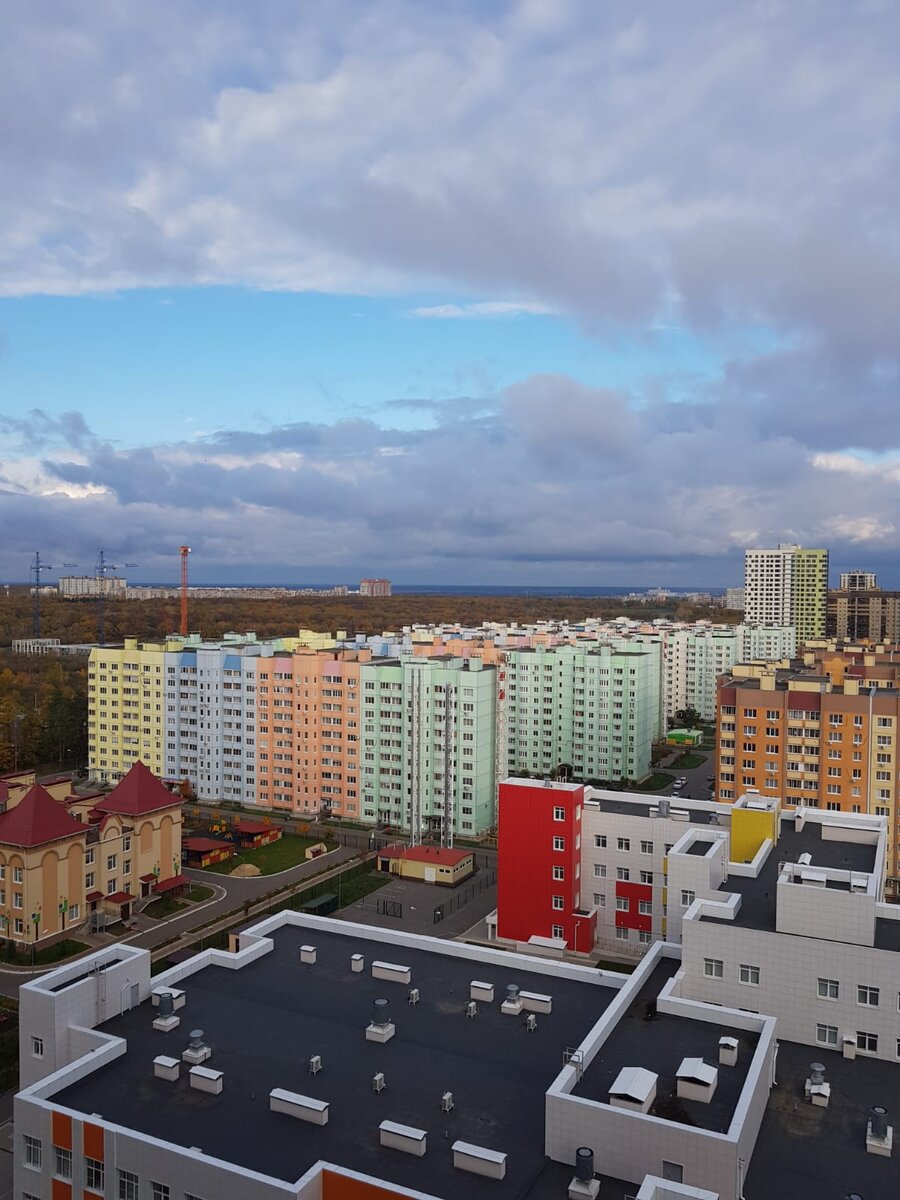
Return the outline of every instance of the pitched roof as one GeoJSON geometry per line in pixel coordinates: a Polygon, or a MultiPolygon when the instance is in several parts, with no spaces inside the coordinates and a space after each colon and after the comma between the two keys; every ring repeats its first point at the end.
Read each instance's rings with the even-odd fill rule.
{"type": "Polygon", "coordinates": [[[415,862],[436,863],[446,866],[455,866],[472,857],[472,851],[459,850],[420,845],[416,846],[391,845],[377,852],[380,857],[392,859],[396,858],[415,862]]]}
{"type": "Polygon", "coordinates": [[[204,853],[226,848],[233,848],[233,844],[227,841],[199,836],[186,838],[182,842],[183,849],[193,853],[204,853]]]}
{"type": "Polygon", "coordinates": [[[32,847],[86,833],[86,826],[68,814],[65,808],[58,802],[40,785],[34,784],[17,806],[0,815],[0,843],[24,847],[32,847]]]}
{"type": "Polygon", "coordinates": [[[94,808],[101,812],[136,816],[181,804],[181,798],[168,791],[158,778],[139,759],[107,797],[96,802],[94,808]]]}

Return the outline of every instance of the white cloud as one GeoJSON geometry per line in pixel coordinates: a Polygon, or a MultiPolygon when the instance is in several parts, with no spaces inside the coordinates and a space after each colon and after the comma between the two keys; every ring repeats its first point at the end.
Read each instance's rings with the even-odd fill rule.
{"type": "Polygon", "coordinates": [[[469,303],[461,305],[453,304],[414,308],[408,311],[410,316],[429,319],[448,319],[453,320],[464,319],[505,318],[529,315],[551,315],[556,311],[547,305],[536,302],[517,301],[489,301],[469,303]]]}
{"type": "Polygon", "coordinates": [[[895,532],[895,526],[891,523],[882,521],[878,517],[870,515],[861,517],[836,516],[825,520],[825,527],[832,535],[852,543],[873,542],[883,541],[895,532]]]}

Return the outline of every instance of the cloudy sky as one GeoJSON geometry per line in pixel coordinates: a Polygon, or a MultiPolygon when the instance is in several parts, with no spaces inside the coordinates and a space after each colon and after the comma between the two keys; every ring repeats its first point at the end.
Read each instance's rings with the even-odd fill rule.
{"type": "Polygon", "coordinates": [[[895,0],[774,0],[608,3],[597,0],[326,0],[154,0],[8,0],[0,17],[0,551],[0,579],[25,580],[32,552],[91,571],[98,552],[138,562],[131,579],[175,580],[178,544],[191,543],[194,581],[345,581],[381,573],[403,582],[566,584],[737,583],[743,546],[788,539],[831,548],[833,570],[860,565],[900,588],[900,69],[900,9],[895,0]]]}

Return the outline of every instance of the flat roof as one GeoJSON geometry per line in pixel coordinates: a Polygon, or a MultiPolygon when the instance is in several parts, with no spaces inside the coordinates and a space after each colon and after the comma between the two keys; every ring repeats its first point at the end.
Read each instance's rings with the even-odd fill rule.
{"type": "Polygon", "coordinates": [[[756,1032],[660,1013],[656,1009],[655,1000],[664,985],[681,966],[679,959],[663,959],[655,968],[573,1090],[576,1095],[608,1104],[610,1087],[624,1068],[641,1067],[658,1075],[656,1099],[650,1109],[650,1115],[720,1133],[728,1132],[759,1038],[756,1032]],[[737,1066],[719,1068],[717,1086],[710,1104],[677,1097],[676,1075],[685,1058],[702,1058],[709,1066],[718,1067],[719,1039],[727,1035],[739,1040],[737,1066]]]}
{"type": "Polygon", "coordinates": [[[866,1152],[865,1141],[869,1108],[879,1104],[888,1108],[890,1123],[897,1127],[896,1105],[898,1064],[859,1056],[853,1061],[844,1060],[839,1052],[780,1040],[777,1061],[777,1084],[771,1091],[756,1146],[751,1158],[744,1186],[744,1200],[764,1200],[789,1195],[792,1200],[820,1200],[857,1193],[869,1200],[896,1196],[900,1190],[900,1171],[895,1154],[891,1159],[866,1152]],[[831,1099],[827,1108],[812,1105],[804,1099],[804,1084],[813,1060],[825,1065],[825,1080],[831,1084],[831,1099]]]}
{"type": "MultiPolygon", "coordinates": [[[[724,894],[737,893],[742,896],[741,908],[730,925],[772,931],[776,930],[777,880],[780,866],[785,863],[798,863],[801,854],[810,853],[812,869],[824,867],[871,874],[875,868],[876,844],[822,839],[822,824],[808,820],[798,832],[790,819],[782,820],[779,838],[756,878],[732,875],[721,885],[720,892],[724,894]]],[[[700,920],[721,922],[723,918],[702,915],[700,920]]]]}
{"type": "Polygon", "coordinates": [[[544,1094],[563,1066],[565,1048],[579,1044],[615,996],[615,990],[574,973],[546,974],[528,971],[510,954],[493,963],[356,936],[352,925],[345,933],[316,928],[312,917],[306,926],[283,926],[272,932],[274,950],[237,970],[210,965],[178,982],[187,995],[179,1029],[167,1035],[151,1028],[156,1011],[147,1003],[101,1026],[103,1032],[126,1038],[129,1052],[52,1097],[55,1103],[185,1147],[198,1146],[206,1153],[292,1183],[320,1158],[391,1182],[446,1196],[524,1197],[544,1166],[544,1094]],[[213,1054],[207,1065],[224,1073],[224,1093],[214,1097],[190,1089],[186,1070],[176,1084],[154,1078],[152,1064],[156,1055],[181,1055],[194,1028],[202,1029],[213,1054]],[[507,1178],[500,1182],[454,1171],[444,1135],[508,1153],[507,1178]],[[323,1128],[269,1112],[268,1093],[276,1086],[331,1102],[329,1123],[323,1128]],[[502,1015],[499,1002],[509,982],[553,998],[552,1014],[538,1014],[536,1034],[526,1031],[524,1018],[502,1015]],[[385,1118],[429,1131],[429,1154],[422,1160],[378,1145],[377,1127],[385,1118]],[[378,997],[390,999],[397,1034],[385,1045],[366,1041],[364,1031],[378,997]],[[410,1007],[405,985],[371,978],[370,963],[377,959],[409,966],[421,1001],[410,1007]],[[495,1003],[479,1003],[475,1019],[465,1017],[470,981],[480,979],[495,983],[495,1003]],[[316,945],[316,965],[299,963],[300,945],[316,945]],[[443,1092],[452,1091],[456,1105],[449,1117],[439,1110],[443,1092]],[[350,955],[364,954],[367,970],[351,972],[350,955]],[[384,1072],[386,1090],[373,1094],[372,1076],[384,1072]],[[322,1072],[309,1075],[308,1059],[321,1054],[322,1072]]]}
{"type": "MultiPolygon", "coordinates": [[[[585,796],[585,804],[597,805],[602,811],[624,815],[659,818],[657,799],[648,799],[647,794],[639,797],[636,793],[633,799],[621,800],[593,795],[585,796]]],[[[670,796],[663,794],[659,798],[670,802],[669,819],[673,819],[673,814],[687,812],[688,818],[683,824],[716,825],[726,817],[732,806],[724,806],[714,809],[698,807],[678,796],[670,796]]],[[[708,805],[712,802],[704,802],[708,805]]]]}

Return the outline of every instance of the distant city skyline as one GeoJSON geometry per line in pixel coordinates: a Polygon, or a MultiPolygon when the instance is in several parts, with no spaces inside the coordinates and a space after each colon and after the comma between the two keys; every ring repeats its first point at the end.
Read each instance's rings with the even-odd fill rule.
{"type": "Polygon", "coordinates": [[[885,0],[814,4],[717,5],[708,0],[616,6],[577,0],[499,0],[491,5],[355,0],[317,7],[161,1],[147,8],[16,4],[0,48],[0,104],[14,116],[0,158],[0,579],[24,579],[33,552],[91,570],[99,548],[137,565],[134,580],[173,579],[178,545],[190,543],[195,581],[347,579],[376,573],[411,582],[725,587],[741,583],[743,549],[786,541],[830,549],[833,573],[861,566],[900,587],[900,356],[900,250],[896,238],[899,8],[885,0]]]}

